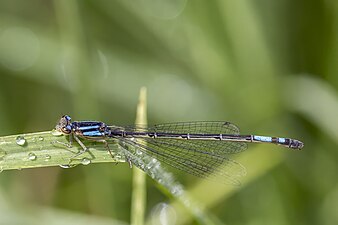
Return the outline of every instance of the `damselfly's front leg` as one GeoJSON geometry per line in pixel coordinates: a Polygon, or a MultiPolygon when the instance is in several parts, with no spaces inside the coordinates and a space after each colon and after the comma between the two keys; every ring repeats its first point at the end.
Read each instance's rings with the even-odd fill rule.
{"type": "Polygon", "coordinates": [[[73,159],[79,156],[88,151],[88,149],[77,136],[74,135],[74,138],[78,144],[82,147],[82,150],[78,152],[78,153],[71,157],[71,159],[73,159]]]}
{"type": "MultiPolygon", "coordinates": [[[[71,158],[75,158],[80,155],[88,151],[88,149],[81,141],[77,136],[74,136],[74,138],[79,144],[82,148],[84,150],[82,150],[74,156],[71,158]]],[[[111,150],[107,141],[105,140],[95,140],[96,142],[100,142],[104,143],[106,149],[113,159],[115,158],[111,150]]]]}
{"type": "Polygon", "coordinates": [[[69,136],[69,141],[70,142],[66,143],[59,141],[56,140],[51,142],[52,145],[56,144],[60,144],[66,146],[68,148],[72,148],[72,144],[73,140],[72,142],[73,136],[71,133],[69,136]]]}
{"type": "Polygon", "coordinates": [[[77,143],[81,146],[82,150],[73,156],[72,155],[71,159],[75,158],[84,153],[88,151],[88,149],[82,142],[78,137],[72,134],[70,134],[69,137],[69,143],[65,143],[60,141],[53,141],[50,143],[55,144],[60,144],[66,146],[68,148],[72,148],[73,146],[73,137],[77,143]]]}

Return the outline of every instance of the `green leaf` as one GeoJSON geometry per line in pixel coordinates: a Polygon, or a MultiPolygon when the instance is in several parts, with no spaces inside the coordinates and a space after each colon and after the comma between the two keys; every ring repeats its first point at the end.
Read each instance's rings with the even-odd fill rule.
{"type": "MultiPolygon", "coordinates": [[[[124,157],[118,154],[113,158],[111,157],[102,143],[88,141],[84,140],[84,144],[89,148],[89,151],[73,159],[71,158],[82,149],[76,142],[73,142],[73,146],[69,148],[60,143],[69,143],[68,137],[61,135],[56,136],[54,131],[43,131],[45,132],[30,133],[0,137],[0,170],[22,169],[29,168],[34,168],[63,165],[74,165],[81,164],[86,165],[91,163],[108,162],[125,162],[124,157]]],[[[119,152],[118,145],[114,141],[110,141],[109,144],[113,152],[119,152]]]]}

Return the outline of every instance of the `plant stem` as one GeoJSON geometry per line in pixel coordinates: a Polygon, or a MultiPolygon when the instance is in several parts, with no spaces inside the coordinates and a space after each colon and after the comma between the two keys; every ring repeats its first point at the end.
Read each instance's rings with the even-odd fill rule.
{"type": "MultiPolygon", "coordinates": [[[[138,168],[134,166],[133,169],[133,190],[132,194],[131,217],[131,225],[143,225],[145,220],[145,215],[144,217],[146,205],[146,175],[143,171],[138,168]]],[[[140,91],[139,102],[137,107],[136,122],[134,123],[138,124],[147,125],[147,121],[146,98],[146,88],[142,87],[140,91]]]]}

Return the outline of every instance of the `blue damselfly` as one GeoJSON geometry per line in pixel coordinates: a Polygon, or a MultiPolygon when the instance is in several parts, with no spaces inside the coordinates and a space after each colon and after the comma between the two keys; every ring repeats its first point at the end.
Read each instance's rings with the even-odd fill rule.
{"type": "Polygon", "coordinates": [[[82,143],[81,138],[104,143],[109,153],[113,156],[107,140],[114,139],[123,144],[122,146],[130,145],[147,155],[156,158],[164,163],[188,173],[201,177],[206,177],[215,173],[223,176],[223,173],[217,169],[224,164],[233,167],[237,166],[236,162],[228,158],[229,154],[237,153],[245,150],[249,142],[260,143],[271,143],[293,149],[302,149],[304,145],[301,141],[289,138],[285,138],[253,135],[241,135],[237,126],[229,122],[184,122],[160,124],[148,127],[140,126],[118,126],[108,125],[99,121],[76,121],[72,122],[69,115],[62,116],[55,128],[58,131],[70,136],[67,146],[71,146],[73,138],[83,149],[73,157],[76,157],[88,151],[87,147],[82,143]]]}

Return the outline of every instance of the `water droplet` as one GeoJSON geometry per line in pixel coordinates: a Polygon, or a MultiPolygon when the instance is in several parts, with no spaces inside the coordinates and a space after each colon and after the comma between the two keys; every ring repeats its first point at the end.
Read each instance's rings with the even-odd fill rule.
{"type": "Polygon", "coordinates": [[[49,155],[45,155],[45,161],[49,161],[51,158],[51,156],[49,155]]]}
{"type": "Polygon", "coordinates": [[[153,170],[158,169],[158,168],[160,164],[157,159],[153,158],[152,158],[150,162],[147,164],[147,168],[148,170],[152,169],[153,170]]]}
{"type": "Polygon", "coordinates": [[[39,136],[38,139],[39,141],[43,141],[45,139],[41,136],[39,136]]]}
{"type": "Polygon", "coordinates": [[[91,162],[91,160],[87,158],[83,158],[81,162],[82,165],[89,165],[91,162]]]}
{"type": "Polygon", "coordinates": [[[26,139],[22,136],[17,136],[16,141],[17,144],[21,146],[24,146],[26,143],[26,139]]]}
{"type": "Polygon", "coordinates": [[[37,156],[33,153],[29,153],[28,155],[28,159],[31,161],[33,161],[37,159],[37,156]]]}
{"type": "Polygon", "coordinates": [[[176,224],[177,216],[176,210],[173,207],[166,203],[159,203],[153,208],[151,212],[152,224],[176,224]]]}
{"type": "Polygon", "coordinates": [[[60,165],[58,166],[64,169],[67,169],[76,167],[78,164],[68,164],[64,165],[60,165]]]}
{"type": "Polygon", "coordinates": [[[182,195],[182,194],[184,191],[182,186],[178,184],[174,185],[170,190],[170,191],[173,195],[178,196],[182,195]]]}
{"type": "Polygon", "coordinates": [[[142,155],[142,150],[141,152],[138,148],[136,151],[137,156],[138,155],[142,155]]]}
{"type": "Polygon", "coordinates": [[[63,133],[54,129],[53,129],[51,133],[53,136],[62,136],[63,134],[63,133]]]}

